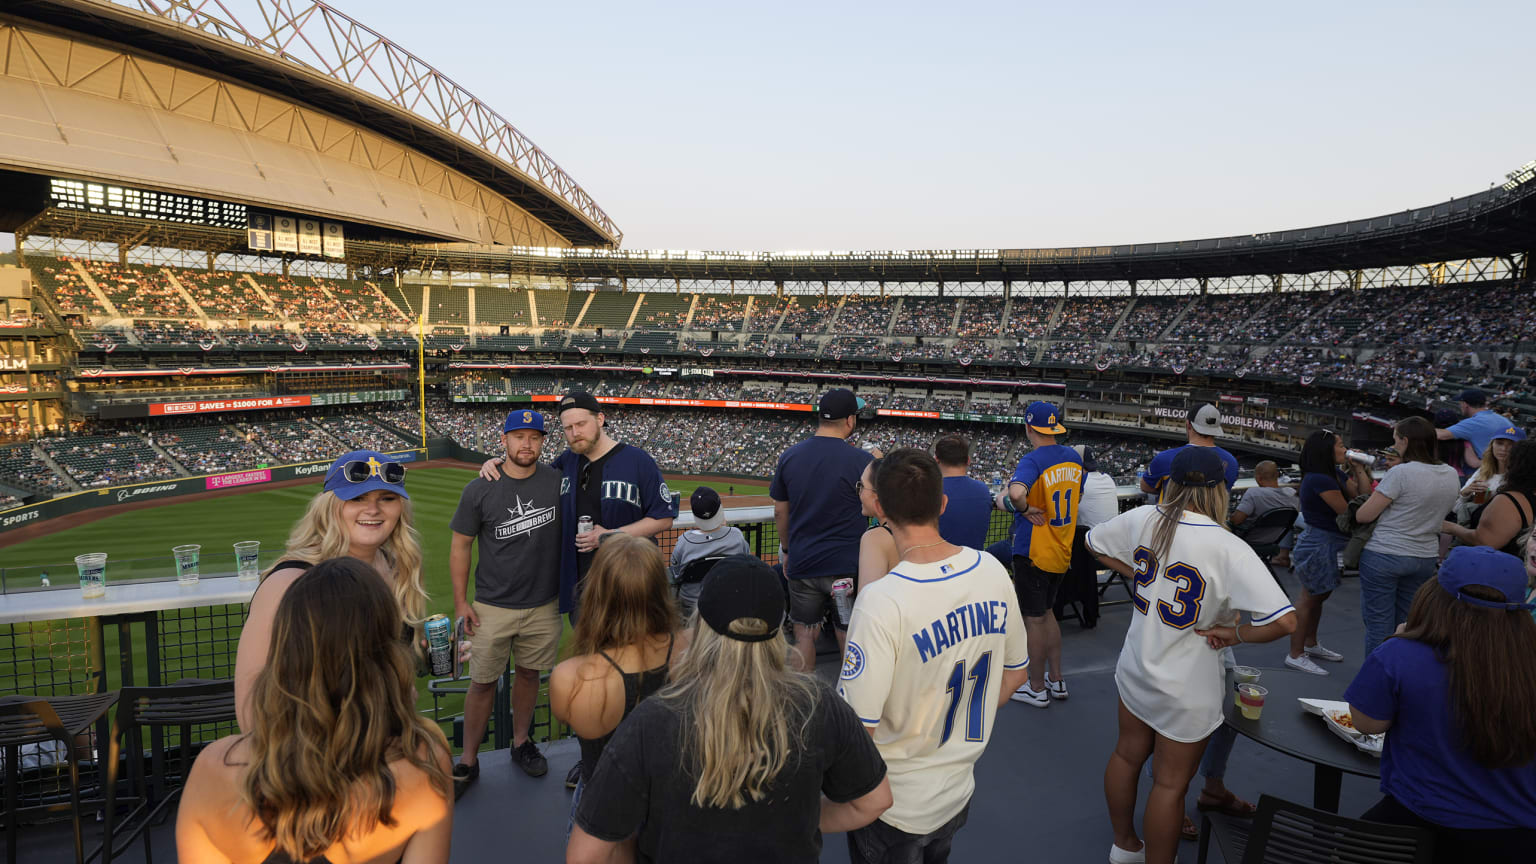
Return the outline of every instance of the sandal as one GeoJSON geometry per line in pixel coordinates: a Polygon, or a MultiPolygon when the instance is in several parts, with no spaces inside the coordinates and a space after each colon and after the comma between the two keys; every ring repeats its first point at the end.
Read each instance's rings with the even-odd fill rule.
{"type": "Polygon", "coordinates": [[[471,765],[465,765],[461,763],[455,763],[453,767],[454,795],[454,800],[458,801],[465,793],[471,784],[477,780],[479,773],[478,761],[471,765]]]}
{"type": "Polygon", "coordinates": [[[1197,841],[1199,838],[1199,830],[1195,823],[1186,815],[1183,819],[1183,824],[1181,828],[1180,835],[1181,839],[1187,841],[1197,841]]]}
{"type": "Polygon", "coordinates": [[[1249,802],[1245,801],[1229,791],[1217,803],[1210,803],[1202,797],[1197,799],[1197,809],[1201,812],[1214,811],[1236,818],[1252,818],[1256,812],[1256,806],[1249,802]]]}

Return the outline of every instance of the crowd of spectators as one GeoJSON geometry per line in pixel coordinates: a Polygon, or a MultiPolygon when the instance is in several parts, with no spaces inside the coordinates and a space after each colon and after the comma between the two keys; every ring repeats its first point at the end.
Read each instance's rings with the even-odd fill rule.
{"type": "Polygon", "coordinates": [[[408,445],[403,439],[375,423],[365,415],[348,413],[316,416],[310,419],[333,437],[352,448],[385,451],[398,450],[408,445]]]}
{"type": "Polygon", "coordinates": [[[1191,302],[1190,297],[1176,296],[1172,297],[1143,297],[1138,299],[1115,335],[1116,339],[1139,341],[1156,340],[1191,302]]]}
{"type": "Polygon", "coordinates": [[[292,320],[344,321],[349,317],[340,303],[318,290],[312,281],[306,278],[281,275],[253,274],[252,278],[260,285],[275,307],[285,317],[292,320]]]}
{"type": "Polygon", "coordinates": [[[306,419],[297,418],[289,420],[241,423],[236,426],[237,430],[246,435],[247,441],[255,444],[284,462],[301,462],[331,459],[349,448],[306,419]]]}
{"type": "Polygon", "coordinates": [[[957,336],[989,339],[997,336],[1000,331],[1002,313],[1005,307],[1005,300],[1000,297],[973,297],[964,299],[964,305],[956,329],[957,336]]]}
{"type": "Polygon", "coordinates": [[[1244,338],[1252,333],[1252,328],[1275,327],[1269,316],[1259,314],[1273,298],[1273,294],[1232,294],[1228,295],[1210,295],[1197,298],[1188,314],[1165,334],[1166,338],[1193,342],[1218,343],[1225,341],[1271,341],[1263,338],[1251,339],[1244,338]]]}
{"type": "Polygon", "coordinates": [[[845,300],[835,322],[835,330],[840,333],[885,334],[890,324],[892,312],[896,301],[892,298],[874,296],[850,295],[845,300]]]}
{"type": "Polygon", "coordinates": [[[219,271],[180,270],[176,272],[176,279],[207,317],[219,319],[235,319],[239,318],[276,320],[278,316],[275,306],[259,294],[241,274],[219,271]]]}
{"type": "Polygon", "coordinates": [[[828,317],[837,309],[837,299],[820,296],[793,296],[786,299],[788,305],[779,329],[780,333],[816,333],[822,330],[828,317]]]}
{"type": "Polygon", "coordinates": [[[929,336],[943,336],[949,333],[954,322],[957,301],[953,299],[932,297],[915,297],[909,296],[901,299],[901,307],[893,332],[899,334],[929,336]]]}
{"type": "Polygon", "coordinates": [[[1107,336],[1125,309],[1130,298],[1118,297],[1074,297],[1066,300],[1062,308],[1060,319],[1052,333],[1058,338],[1091,338],[1107,336]]]}
{"type": "Polygon", "coordinates": [[[58,259],[29,256],[28,260],[30,268],[43,289],[52,294],[61,312],[96,315],[105,314],[106,310],[75,269],[69,259],[58,259]]]}
{"type": "Polygon", "coordinates": [[[22,444],[0,449],[0,481],[10,486],[45,494],[68,492],[70,488],[67,482],[37,456],[31,444],[22,444]]]}
{"type": "Polygon", "coordinates": [[[278,458],[257,446],[247,433],[239,433],[226,426],[216,425],[158,430],[149,433],[150,440],[162,449],[192,474],[208,474],[253,468],[260,464],[273,462],[278,458]]]}
{"type": "Polygon", "coordinates": [[[122,432],[114,435],[86,436],[43,440],[40,444],[55,461],[83,488],[95,488],[125,484],[177,475],[174,468],[157,454],[142,437],[132,433],[122,432]]]}
{"type": "Polygon", "coordinates": [[[406,324],[410,323],[410,319],[390,302],[376,285],[367,282],[343,280],[335,281],[314,278],[314,283],[322,286],[356,318],[362,320],[406,324]]]}
{"type": "Polygon", "coordinates": [[[126,316],[188,319],[195,316],[182,295],[160,271],[129,265],[125,266],[83,259],[80,263],[120,314],[126,316]]]}
{"type": "Polygon", "coordinates": [[[133,331],[136,338],[142,345],[192,346],[204,343],[219,343],[218,335],[193,321],[159,321],[139,320],[133,322],[133,331]]]}
{"type": "MultiPolygon", "coordinates": [[[[739,332],[744,329],[744,321],[749,298],[742,296],[700,295],[692,319],[691,328],[701,330],[720,330],[732,332],[739,332]]],[[[759,298],[759,303],[766,303],[766,298],[759,298]]]]}

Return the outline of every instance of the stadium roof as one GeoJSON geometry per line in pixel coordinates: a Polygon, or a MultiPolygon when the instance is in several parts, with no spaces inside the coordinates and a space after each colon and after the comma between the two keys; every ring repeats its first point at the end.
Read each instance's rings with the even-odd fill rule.
{"type": "Polygon", "coordinates": [[[349,120],[437,159],[508,198],[575,244],[592,247],[618,246],[623,232],[589,195],[547,155],[497,113],[430,65],[325,3],[300,0],[253,0],[258,12],[241,21],[228,3],[194,0],[11,0],[4,4],[7,13],[159,55],[176,62],[244,82],[349,120]]]}

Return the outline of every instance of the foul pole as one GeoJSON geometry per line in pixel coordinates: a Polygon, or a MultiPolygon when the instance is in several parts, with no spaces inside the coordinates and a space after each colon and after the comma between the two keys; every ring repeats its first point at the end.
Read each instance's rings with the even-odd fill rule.
{"type": "Polygon", "coordinates": [[[425,406],[425,387],[424,354],[425,337],[424,332],[424,313],[418,315],[418,394],[420,429],[420,445],[422,449],[422,459],[426,458],[426,450],[427,432],[425,406]]]}

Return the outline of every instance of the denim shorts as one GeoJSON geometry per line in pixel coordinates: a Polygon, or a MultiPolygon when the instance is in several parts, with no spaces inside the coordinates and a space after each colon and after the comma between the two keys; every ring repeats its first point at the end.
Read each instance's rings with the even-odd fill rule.
{"type": "Polygon", "coordinates": [[[1307,526],[1297,540],[1291,554],[1292,571],[1310,594],[1319,595],[1331,592],[1341,584],[1341,572],[1339,566],[1339,556],[1350,542],[1347,536],[1307,526]]]}

